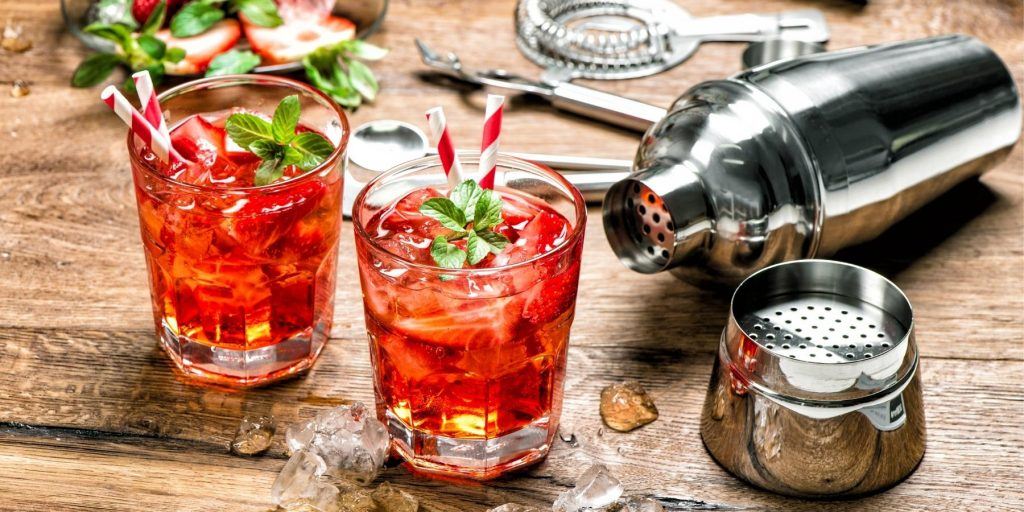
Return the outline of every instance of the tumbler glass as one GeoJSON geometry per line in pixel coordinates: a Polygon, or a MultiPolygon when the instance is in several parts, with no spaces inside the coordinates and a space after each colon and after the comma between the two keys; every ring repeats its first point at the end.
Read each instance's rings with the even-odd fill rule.
{"type": "Polygon", "coordinates": [[[215,116],[238,108],[270,116],[282,98],[298,94],[301,106],[300,128],[321,132],[336,148],[319,167],[293,178],[263,186],[217,187],[177,181],[152,161],[129,133],[128,144],[151,291],[152,305],[158,340],[177,367],[196,381],[240,387],[262,385],[310,369],[327,339],[332,321],[345,152],[349,131],[347,118],[331,99],[301,82],[269,76],[237,75],[198,80],[171,89],[158,97],[172,132],[196,114],[215,116]]]}
{"type": "MultiPolygon", "coordinates": [[[[552,170],[506,156],[498,156],[498,192],[506,198],[528,198],[569,221],[564,236],[552,250],[509,265],[486,268],[442,269],[430,262],[413,261],[380,242],[378,230],[367,231],[370,220],[413,192],[427,187],[447,191],[446,177],[436,156],[404,163],[372,180],[356,199],[353,215],[358,260],[372,361],[378,417],[388,425],[396,451],[420,472],[485,480],[544,459],[556,432],[561,409],[567,346],[575,306],[586,213],[584,201],[577,189],[552,170]]],[[[461,155],[465,170],[475,169],[479,162],[476,156],[461,155]]],[[[523,247],[514,243],[505,251],[523,247]]]]}

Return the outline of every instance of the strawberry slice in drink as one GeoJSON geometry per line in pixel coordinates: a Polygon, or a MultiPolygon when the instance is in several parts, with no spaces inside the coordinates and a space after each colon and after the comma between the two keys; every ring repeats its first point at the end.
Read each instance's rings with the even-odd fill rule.
{"type": "Polygon", "coordinates": [[[195,36],[186,38],[175,38],[168,29],[161,30],[156,33],[156,37],[163,41],[170,48],[180,48],[186,52],[185,58],[177,63],[165,63],[165,71],[172,75],[190,75],[203,73],[215,57],[233,48],[241,36],[241,29],[238,22],[233,19],[225,19],[218,22],[207,31],[195,36]]]}
{"type": "Polygon", "coordinates": [[[276,27],[262,27],[247,21],[244,15],[240,16],[246,36],[254,52],[262,56],[264,64],[278,64],[296,62],[321,47],[335,44],[355,38],[355,25],[347,19],[329,15],[323,16],[315,14],[305,16],[283,17],[284,23],[276,27]]]}

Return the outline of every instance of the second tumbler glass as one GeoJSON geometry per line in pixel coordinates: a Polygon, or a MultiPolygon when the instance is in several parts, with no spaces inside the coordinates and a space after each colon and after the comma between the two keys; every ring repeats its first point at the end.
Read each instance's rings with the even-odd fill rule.
{"type": "MultiPolygon", "coordinates": [[[[456,269],[439,268],[429,252],[434,237],[452,233],[418,210],[425,200],[446,195],[448,187],[437,157],[411,161],[376,178],[357,198],[353,213],[357,252],[373,366],[378,415],[389,427],[397,451],[417,470],[486,480],[542,459],[548,452],[560,416],[569,330],[573,320],[586,211],[579,192],[555,172],[520,160],[500,156],[498,163],[503,222],[493,229],[509,238],[509,245],[476,264],[456,269]]],[[[462,157],[467,169],[476,169],[476,157],[462,157]]]]}

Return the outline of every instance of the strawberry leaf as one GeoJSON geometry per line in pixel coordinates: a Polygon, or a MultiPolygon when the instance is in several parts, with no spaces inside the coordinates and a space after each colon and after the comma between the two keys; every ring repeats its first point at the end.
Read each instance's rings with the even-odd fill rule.
{"type": "Polygon", "coordinates": [[[276,141],[281,144],[288,144],[295,136],[295,131],[297,127],[301,111],[299,100],[297,95],[290,95],[281,100],[275,110],[272,120],[272,133],[276,141]]]}
{"type": "Polygon", "coordinates": [[[444,236],[438,236],[432,242],[430,251],[432,257],[437,265],[443,268],[454,269],[462,268],[467,258],[467,254],[458,247],[448,242],[444,236]]]}

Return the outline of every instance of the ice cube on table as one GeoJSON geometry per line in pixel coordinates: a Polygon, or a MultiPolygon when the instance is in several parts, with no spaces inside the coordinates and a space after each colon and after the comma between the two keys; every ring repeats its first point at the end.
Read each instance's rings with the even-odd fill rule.
{"type": "Polygon", "coordinates": [[[275,419],[269,416],[245,416],[239,425],[231,445],[232,452],[242,455],[257,455],[263,453],[269,448],[276,429],[275,419]]]}
{"type": "Polygon", "coordinates": [[[419,502],[415,497],[404,491],[395,488],[386,482],[384,482],[371,493],[372,498],[379,510],[383,510],[389,512],[417,512],[419,509],[419,502]]]}
{"type": "Polygon", "coordinates": [[[379,508],[369,492],[363,489],[352,489],[346,492],[343,492],[338,501],[339,508],[339,512],[379,512],[379,508]]]}
{"type": "Polygon", "coordinates": [[[623,383],[609,385],[602,390],[600,402],[600,413],[604,422],[608,427],[621,432],[627,432],[652,422],[658,418],[658,411],[653,400],[640,383],[633,381],[628,381],[623,383]]]}
{"type": "Polygon", "coordinates": [[[512,503],[508,503],[488,510],[487,512],[542,512],[541,510],[535,507],[516,504],[512,503]]]}
{"type": "Polygon", "coordinates": [[[628,497],[615,502],[619,506],[615,512],[665,512],[664,508],[660,503],[653,499],[644,497],[628,497]]]}
{"type": "Polygon", "coordinates": [[[578,478],[573,489],[564,492],[558,497],[553,506],[554,512],[580,512],[589,509],[600,509],[614,503],[622,494],[624,489],[620,481],[613,476],[604,464],[596,464],[591,467],[578,478]]]}
{"type": "Polygon", "coordinates": [[[273,504],[287,508],[286,505],[302,501],[314,506],[323,505],[331,497],[336,500],[338,493],[338,489],[332,485],[323,481],[318,477],[326,471],[326,465],[323,459],[318,455],[305,450],[299,450],[293,454],[279,474],[272,487],[271,496],[273,504]]]}
{"type": "Polygon", "coordinates": [[[364,486],[375,479],[386,458],[390,443],[390,438],[384,425],[375,418],[362,403],[357,402],[349,406],[341,406],[320,412],[314,419],[289,429],[286,438],[289,448],[294,452],[305,450],[317,455],[325,462],[326,475],[351,478],[364,486]]]}

